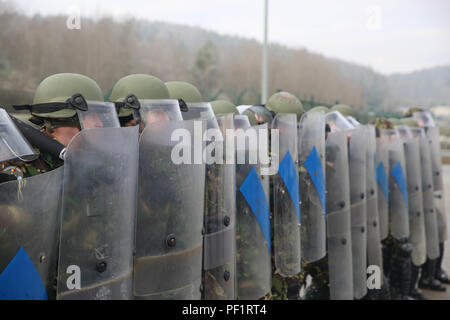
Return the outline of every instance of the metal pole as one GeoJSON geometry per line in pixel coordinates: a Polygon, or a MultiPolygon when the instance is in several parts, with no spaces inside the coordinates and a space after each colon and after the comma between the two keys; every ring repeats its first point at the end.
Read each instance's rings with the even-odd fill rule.
{"type": "Polygon", "coordinates": [[[267,43],[268,37],[268,0],[265,0],[264,17],[264,38],[263,51],[262,72],[262,90],[261,103],[264,104],[267,102],[268,98],[268,69],[267,71],[268,55],[267,43]]]}

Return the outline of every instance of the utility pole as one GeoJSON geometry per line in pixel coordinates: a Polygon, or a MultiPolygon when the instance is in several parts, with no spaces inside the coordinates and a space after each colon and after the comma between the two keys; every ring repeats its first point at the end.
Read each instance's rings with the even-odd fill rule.
{"type": "Polygon", "coordinates": [[[264,14],[264,37],[263,50],[262,73],[262,90],[261,103],[264,104],[267,102],[268,96],[268,50],[267,46],[268,34],[268,0],[263,0],[265,1],[264,14]]]}

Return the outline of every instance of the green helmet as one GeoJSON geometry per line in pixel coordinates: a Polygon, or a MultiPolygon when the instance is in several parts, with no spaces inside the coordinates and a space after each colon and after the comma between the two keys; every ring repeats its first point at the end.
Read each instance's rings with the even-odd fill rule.
{"type": "Polygon", "coordinates": [[[341,113],[344,117],[346,117],[350,116],[355,118],[357,117],[356,113],[350,106],[343,104],[339,104],[334,106],[330,109],[333,111],[337,111],[341,113]]]}
{"type": "Polygon", "coordinates": [[[419,112],[423,112],[424,110],[424,109],[417,107],[413,107],[415,108],[410,108],[405,114],[404,116],[408,118],[413,116],[414,113],[419,112]]]}
{"type": "Polygon", "coordinates": [[[316,112],[323,111],[325,113],[329,113],[330,111],[330,109],[324,106],[317,106],[313,108],[308,111],[309,112],[316,112]]]}
{"type": "Polygon", "coordinates": [[[415,118],[409,117],[399,120],[402,125],[405,125],[411,128],[418,128],[420,127],[418,122],[415,118]]]}
{"type": "Polygon", "coordinates": [[[233,113],[239,116],[239,112],[234,104],[228,101],[224,100],[217,100],[210,103],[215,114],[216,115],[226,114],[233,113]]]}
{"type": "Polygon", "coordinates": [[[173,81],[171,82],[165,82],[171,99],[183,99],[187,103],[196,103],[203,102],[202,96],[199,90],[194,86],[186,82],[173,81]]]}
{"type": "Polygon", "coordinates": [[[393,126],[402,125],[401,120],[396,118],[389,118],[388,120],[393,126]]]}
{"type": "MultiPolygon", "coordinates": [[[[152,100],[169,99],[170,97],[169,92],[165,84],[158,78],[150,75],[142,74],[132,74],[134,75],[129,75],[122,78],[116,83],[112,89],[109,100],[115,102],[123,102],[130,94],[134,94],[138,99],[147,100],[145,99],[152,100]]],[[[120,108],[119,117],[129,117],[134,111],[130,109],[120,108]]]]}
{"type": "Polygon", "coordinates": [[[271,96],[266,104],[266,108],[271,111],[275,112],[276,114],[281,113],[292,113],[297,115],[297,119],[299,120],[304,112],[303,106],[301,102],[297,97],[290,93],[286,92],[280,92],[271,96]]]}
{"type": "Polygon", "coordinates": [[[376,128],[381,129],[393,129],[394,127],[391,121],[387,119],[383,118],[374,118],[376,119],[372,119],[369,123],[374,125],[376,128]]]}
{"type": "MultiPolygon", "coordinates": [[[[63,73],[61,74],[56,74],[48,77],[41,82],[35,92],[33,104],[40,104],[56,102],[64,103],[75,94],[81,94],[86,100],[97,101],[103,101],[104,99],[102,91],[95,81],[83,75],[67,73],[63,73]]],[[[51,119],[62,119],[71,118],[76,115],[76,110],[70,109],[66,109],[48,113],[32,113],[33,116],[51,119]]]]}

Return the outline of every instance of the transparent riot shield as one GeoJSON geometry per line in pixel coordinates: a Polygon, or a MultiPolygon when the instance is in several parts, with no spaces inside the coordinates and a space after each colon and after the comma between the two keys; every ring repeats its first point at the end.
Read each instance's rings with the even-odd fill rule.
{"type": "Polygon", "coordinates": [[[108,102],[100,102],[88,101],[88,110],[86,111],[77,110],[79,121],[82,129],[107,128],[119,128],[120,124],[117,113],[114,103],[108,102]]]}
{"type": "Polygon", "coordinates": [[[59,209],[62,188],[63,170],[62,167],[50,172],[17,181],[6,182],[0,185],[0,300],[29,300],[56,299],[57,252],[59,221],[59,209]]]}
{"type": "Polygon", "coordinates": [[[234,163],[235,149],[227,142],[234,139],[234,126],[233,113],[216,118],[221,131],[216,132],[217,137],[207,145],[209,157],[215,157],[215,162],[206,166],[205,204],[204,213],[203,265],[203,300],[235,300],[235,280],[236,232],[235,228],[236,220],[236,168],[234,163]]]}
{"type": "Polygon", "coordinates": [[[146,125],[160,121],[177,120],[182,120],[182,117],[178,100],[139,100],[141,107],[139,111],[140,117],[142,122],[146,125]]]}
{"type": "Polygon", "coordinates": [[[288,277],[300,273],[301,269],[300,215],[298,171],[297,130],[297,118],[295,114],[278,114],[272,123],[272,130],[278,130],[279,134],[279,153],[272,152],[272,157],[275,162],[279,164],[278,173],[273,176],[273,239],[275,267],[281,276],[288,277]]]}
{"type": "Polygon", "coordinates": [[[396,126],[404,145],[407,180],[408,195],[409,213],[409,221],[410,235],[409,240],[413,247],[412,254],[412,261],[417,267],[426,262],[426,241],[423,209],[422,186],[420,155],[419,143],[418,138],[413,135],[408,127],[404,126],[396,126]]]}
{"type": "Polygon", "coordinates": [[[325,185],[325,114],[321,112],[304,113],[300,122],[299,131],[298,147],[300,164],[299,167],[299,178],[301,205],[301,232],[302,256],[303,260],[309,263],[322,259],[326,254],[326,231],[325,216],[326,208],[325,185]]]}
{"type": "Polygon", "coordinates": [[[386,136],[389,147],[389,210],[390,232],[393,237],[398,240],[408,238],[410,234],[409,228],[408,205],[408,189],[406,177],[406,173],[405,156],[403,144],[397,131],[395,130],[383,130],[383,132],[386,136]]]}
{"type": "Polygon", "coordinates": [[[237,259],[237,295],[239,300],[254,300],[262,298],[271,291],[271,280],[272,276],[271,263],[270,209],[269,198],[269,176],[260,174],[263,168],[260,156],[268,156],[268,126],[266,124],[249,128],[244,139],[237,138],[236,148],[237,152],[236,177],[237,187],[236,191],[237,217],[236,239],[237,259]],[[265,147],[258,142],[265,142],[265,147]]]}
{"type": "Polygon", "coordinates": [[[342,114],[337,111],[332,111],[334,112],[327,113],[325,117],[325,121],[329,126],[332,132],[346,130],[351,130],[355,128],[355,126],[350,123],[342,114]]]}
{"type": "MultiPolygon", "coordinates": [[[[367,206],[367,266],[377,266],[383,275],[382,251],[380,235],[380,225],[378,211],[378,199],[376,175],[375,171],[376,167],[376,136],[375,127],[371,125],[365,125],[367,142],[366,145],[366,184],[367,206]]],[[[381,276],[381,281],[384,279],[381,276]]]]}
{"type": "Polygon", "coordinates": [[[364,127],[360,126],[347,132],[351,135],[349,138],[349,155],[348,159],[350,183],[351,220],[353,276],[354,296],[357,300],[361,298],[367,293],[367,286],[366,282],[367,276],[367,207],[366,184],[366,160],[367,132],[364,127]]]}
{"type": "Polygon", "coordinates": [[[253,106],[238,106],[237,108],[240,113],[240,114],[248,116],[251,125],[255,125],[255,126],[262,123],[267,123],[271,124],[273,120],[273,117],[270,111],[263,106],[255,105],[251,105],[253,106]]]}
{"type": "Polygon", "coordinates": [[[431,151],[431,156],[433,171],[434,198],[435,204],[435,208],[437,212],[438,225],[439,235],[439,240],[441,243],[446,241],[448,237],[447,232],[445,202],[444,191],[443,174],[441,154],[439,127],[430,127],[426,129],[426,133],[430,143],[431,151]]]}
{"type": "Polygon", "coordinates": [[[234,124],[235,130],[241,129],[246,130],[250,128],[251,126],[248,117],[244,115],[235,115],[234,118],[234,124]]]}
{"type": "Polygon", "coordinates": [[[326,184],[327,196],[326,200],[327,216],[327,233],[330,297],[331,300],[352,300],[354,296],[353,291],[353,278],[351,224],[350,203],[350,186],[348,168],[348,159],[347,136],[345,132],[335,132],[329,134],[326,141],[326,184]]]}
{"type": "Polygon", "coordinates": [[[19,159],[23,161],[30,161],[36,159],[37,155],[26,139],[23,136],[9,116],[5,110],[0,108],[0,162],[16,159],[19,159]]]}
{"type": "MultiPolygon", "coordinates": [[[[194,137],[197,123],[190,121],[160,121],[146,127],[140,138],[139,151],[139,170],[136,238],[136,251],[134,263],[133,295],[135,299],[160,300],[196,300],[201,298],[202,254],[202,235],[204,200],[205,166],[202,161],[197,163],[192,161],[196,151],[194,137]]],[[[200,121],[200,137],[203,132],[200,121]]]]}
{"type": "Polygon", "coordinates": [[[437,259],[440,255],[439,248],[439,236],[436,212],[434,206],[433,191],[434,193],[433,184],[431,156],[430,145],[428,139],[426,138],[424,130],[419,128],[412,128],[411,131],[419,140],[422,184],[422,192],[423,208],[425,229],[426,241],[426,247],[427,257],[431,260],[437,259]]]}
{"type": "Polygon", "coordinates": [[[376,141],[376,174],[377,188],[378,208],[380,227],[380,239],[383,240],[387,238],[389,234],[389,134],[384,130],[376,129],[377,136],[376,141]]]}
{"type": "Polygon", "coordinates": [[[132,295],[132,280],[137,181],[138,153],[138,127],[128,128],[108,128],[84,130],[74,137],[68,147],[65,160],[60,245],[59,249],[58,294],[58,299],[82,300],[103,299],[130,299],[132,295]]]}

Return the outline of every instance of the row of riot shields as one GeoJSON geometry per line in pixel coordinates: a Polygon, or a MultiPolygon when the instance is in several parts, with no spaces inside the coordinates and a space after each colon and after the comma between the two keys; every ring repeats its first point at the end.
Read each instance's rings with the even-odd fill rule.
{"type": "Polygon", "coordinates": [[[413,114],[413,116],[424,130],[430,146],[430,150],[432,167],[432,173],[434,193],[434,199],[437,221],[438,221],[439,241],[441,243],[445,242],[448,238],[447,229],[444,192],[443,173],[441,158],[440,136],[439,129],[434,122],[431,116],[428,112],[418,112],[413,114]]]}
{"type": "Polygon", "coordinates": [[[247,116],[228,115],[215,118],[209,104],[189,104],[182,113],[176,100],[143,100],[139,112],[140,126],[121,128],[112,116],[110,104],[90,103],[92,115],[82,113],[82,130],[67,147],[64,167],[31,178],[0,184],[0,247],[0,298],[7,299],[180,299],[262,299],[271,289],[273,255],[276,273],[285,278],[301,273],[301,261],[308,263],[327,257],[331,299],[361,299],[367,292],[367,267],[371,265],[382,267],[380,242],[390,234],[398,239],[409,237],[413,246],[413,263],[420,266],[427,255],[431,260],[439,255],[439,210],[435,201],[439,194],[439,175],[441,168],[433,157],[432,128],[425,134],[423,130],[377,130],[372,126],[353,126],[337,113],[306,113],[298,124],[295,114],[278,115],[268,123],[252,127],[247,116]]]}

